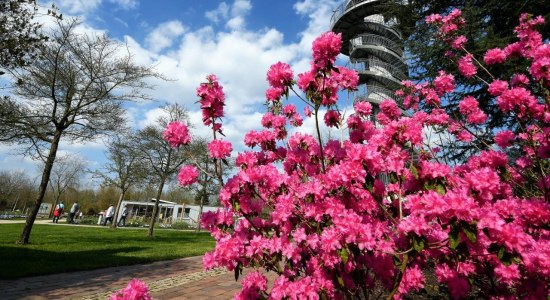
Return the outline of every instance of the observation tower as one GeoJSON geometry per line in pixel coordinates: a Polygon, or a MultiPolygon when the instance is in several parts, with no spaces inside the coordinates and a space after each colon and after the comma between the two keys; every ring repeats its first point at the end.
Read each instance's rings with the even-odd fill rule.
{"type": "Polygon", "coordinates": [[[356,70],[359,75],[359,90],[356,95],[354,101],[367,101],[371,103],[375,112],[378,110],[378,104],[388,98],[398,101],[394,93],[400,86],[401,81],[407,78],[408,71],[404,56],[402,35],[397,29],[397,23],[395,19],[385,20],[377,6],[382,0],[346,0],[336,9],[331,19],[331,31],[342,34],[342,44],[341,53],[349,57],[349,67],[356,70]]]}

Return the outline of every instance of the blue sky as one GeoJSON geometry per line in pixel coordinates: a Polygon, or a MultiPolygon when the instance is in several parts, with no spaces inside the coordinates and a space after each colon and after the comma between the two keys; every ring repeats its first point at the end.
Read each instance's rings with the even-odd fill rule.
{"type": "MultiPolygon", "coordinates": [[[[192,122],[198,125],[195,134],[204,135],[209,133],[200,126],[200,111],[196,103],[195,89],[207,74],[215,74],[219,77],[227,96],[226,117],[224,121],[225,134],[237,151],[244,150],[243,137],[247,131],[260,128],[260,122],[263,111],[264,92],[267,87],[265,74],[271,64],[281,61],[289,63],[297,74],[309,68],[311,43],[316,36],[328,30],[332,12],[343,1],[329,0],[280,0],[276,1],[254,0],[229,0],[225,1],[197,0],[164,1],[138,0],[56,0],[56,5],[65,18],[78,16],[83,22],[79,32],[88,33],[106,33],[113,38],[128,44],[138,64],[157,66],[155,70],[174,80],[167,82],[152,80],[156,88],[148,92],[157,102],[130,105],[126,116],[134,128],[142,128],[160,116],[160,106],[165,103],[178,103],[189,109],[192,122]]],[[[96,169],[105,163],[104,144],[102,140],[84,144],[71,144],[65,141],[60,148],[60,155],[71,154],[79,156],[88,163],[89,168],[96,169]]],[[[35,177],[39,172],[35,161],[13,154],[16,148],[0,145],[0,170],[23,169],[35,177]]],[[[304,125],[301,131],[313,131],[312,123],[309,119],[304,125]]],[[[45,18],[45,27],[52,21],[45,18]]]]}

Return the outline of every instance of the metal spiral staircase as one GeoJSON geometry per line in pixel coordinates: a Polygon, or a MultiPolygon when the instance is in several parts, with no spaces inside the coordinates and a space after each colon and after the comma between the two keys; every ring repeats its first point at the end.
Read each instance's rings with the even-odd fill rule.
{"type": "Polygon", "coordinates": [[[336,9],[331,19],[331,31],[342,34],[342,44],[341,53],[349,57],[351,68],[358,71],[360,87],[354,101],[367,101],[372,103],[374,108],[377,108],[379,103],[388,98],[393,99],[400,102],[394,93],[399,87],[401,81],[407,78],[407,67],[404,56],[401,33],[396,28],[397,23],[393,20],[385,21],[383,16],[377,11],[376,4],[380,4],[381,0],[347,0],[336,9]]]}

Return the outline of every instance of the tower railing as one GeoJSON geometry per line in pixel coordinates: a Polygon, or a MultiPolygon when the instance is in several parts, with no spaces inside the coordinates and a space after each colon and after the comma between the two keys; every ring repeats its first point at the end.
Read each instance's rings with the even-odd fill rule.
{"type": "Polygon", "coordinates": [[[378,35],[372,34],[361,34],[350,40],[351,47],[350,54],[356,48],[360,46],[370,46],[368,45],[377,46],[381,46],[390,50],[397,54],[398,56],[402,57],[404,53],[400,45],[397,44],[393,41],[387,38],[378,35]]]}
{"type": "Polygon", "coordinates": [[[401,70],[393,65],[383,61],[372,58],[364,59],[350,60],[350,67],[359,72],[371,71],[372,72],[380,72],[384,74],[389,75],[395,78],[400,81],[407,79],[407,75],[401,70]]]}
{"type": "Polygon", "coordinates": [[[401,98],[396,95],[394,91],[379,85],[368,85],[367,92],[363,95],[358,96],[354,98],[354,103],[362,101],[365,101],[378,104],[382,102],[387,99],[391,99],[396,101],[400,106],[402,102],[401,98]]]}
{"type": "Polygon", "coordinates": [[[377,2],[381,0],[348,0],[338,6],[335,10],[331,18],[331,21],[330,26],[333,27],[333,26],[342,15],[351,8],[359,4],[361,4],[365,2],[377,2]]]}

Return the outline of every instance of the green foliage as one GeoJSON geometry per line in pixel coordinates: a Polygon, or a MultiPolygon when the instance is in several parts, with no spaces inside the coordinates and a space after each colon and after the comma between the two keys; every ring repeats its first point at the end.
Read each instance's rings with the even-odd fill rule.
{"type": "Polygon", "coordinates": [[[24,246],[15,244],[18,239],[24,224],[1,224],[0,229],[0,247],[2,255],[2,268],[0,268],[0,279],[18,278],[27,276],[51,274],[65,272],[145,263],[201,255],[213,249],[215,242],[206,232],[199,233],[170,230],[162,230],[157,232],[154,237],[146,237],[146,230],[140,229],[112,229],[104,227],[60,226],[42,225],[38,224],[33,227],[34,238],[30,244],[24,246]]]}
{"type": "MultiPolygon", "coordinates": [[[[456,8],[461,10],[466,23],[464,29],[460,31],[468,40],[465,47],[477,59],[481,61],[487,49],[502,48],[506,45],[517,40],[513,31],[519,23],[519,17],[521,13],[529,13],[535,15],[542,15],[546,20],[550,20],[550,7],[547,0],[519,1],[480,0],[454,0],[450,1],[430,0],[389,0],[380,2],[381,8],[387,19],[394,18],[399,19],[399,28],[404,37],[409,69],[409,75],[412,80],[427,80],[435,77],[440,70],[444,69],[451,73],[457,74],[456,58],[450,59],[444,55],[448,47],[442,42],[436,39],[437,34],[432,26],[427,25],[424,21],[427,16],[435,13],[446,14],[456,8]]],[[[501,111],[497,109],[495,98],[488,94],[486,85],[481,79],[490,82],[492,77],[478,69],[478,78],[474,77],[467,79],[461,76],[455,76],[458,87],[458,92],[442,101],[442,106],[450,115],[458,119],[463,118],[458,110],[458,104],[467,94],[474,97],[480,102],[480,108],[489,116],[486,127],[474,129],[479,137],[473,144],[451,143],[447,142],[441,154],[452,160],[459,161],[480,150],[484,150],[493,138],[496,129],[503,128],[517,129],[519,125],[513,117],[503,115],[501,111]]],[[[513,74],[526,72],[526,65],[519,64],[517,60],[500,65],[489,66],[488,70],[497,78],[509,78],[513,74]]],[[[543,37],[548,38],[550,31],[550,21],[546,23],[540,30],[543,37]]]]}
{"type": "Polygon", "coordinates": [[[195,227],[193,227],[184,222],[175,222],[171,224],[171,229],[177,229],[182,230],[195,229],[195,227]]]}

